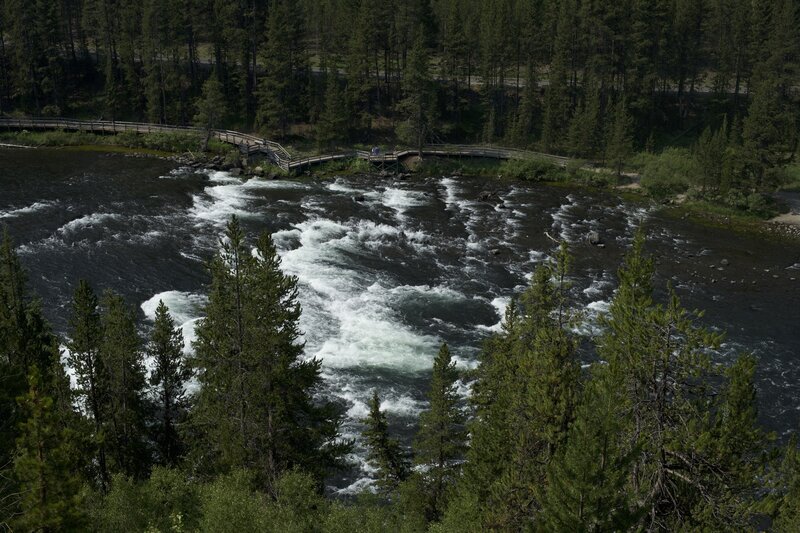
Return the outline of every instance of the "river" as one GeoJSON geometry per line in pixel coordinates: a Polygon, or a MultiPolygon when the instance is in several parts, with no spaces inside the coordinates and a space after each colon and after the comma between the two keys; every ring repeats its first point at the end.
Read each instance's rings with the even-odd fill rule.
{"type": "MultiPolygon", "coordinates": [[[[432,359],[442,341],[448,342],[461,368],[474,367],[481,341],[497,329],[508,299],[523,290],[534,268],[555,251],[550,236],[568,241],[575,257],[571,291],[573,305],[585,312],[584,334],[598,334],[597,317],[606,310],[615,287],[615,272],[636,228],[643,224],[649,235],[648,249],[658,261],[657,292],[661,298],[670,282],[688,308],[706,309],[704,324],[727,332],[726,341],[714,360],[723,364],[745,349],[757,354],[760,415],[765,426],[783,435],[798,427],[800,399],[800,248],[662,217],[652,209],[624,201],[614,193],[459,177],[421,178],[406,181],[360,176],[323,180],[246,181],[223,172],[195,173],[163,160],[60,150],[0,150],[0,224],[10,228],[34,291],[44,300],[46,313],[59,333],[65,332],[72,292],[80,278],[87,278],[97,290],[112,288],[140,309],[143,327],[150,323],[159,299],[163,299],[183,328],[188,347],[204,302],[205,262],[215,251],[226,221],[235,213],[251,235],[264,231],[273,234],[286,273],[298,276],[306,354],[323,359],[324,393],[346,409],[345,435],[356,437],[373,387],[378,389],[395,431],[408,443],[422,408],[432,359]],[[592,247],[584,238],[592,229],[602,233],[605,248],[592,247]],[[490,202],[479,200],[487,189],[496,196],[490,202]]],[[[350,493],[367,483],[362,449],[356,448],[353,472],[336,481],[336,489],[350,493]]]]}

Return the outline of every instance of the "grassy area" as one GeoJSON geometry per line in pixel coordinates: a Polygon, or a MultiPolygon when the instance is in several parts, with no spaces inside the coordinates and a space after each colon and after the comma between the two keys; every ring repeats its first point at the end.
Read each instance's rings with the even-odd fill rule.
{"type": "MultiPolygon", "coordinates": [[[[0,132],[0,142],[16,143],[31,146],[70,147],[83,147],[88,150],[140,153],[156,155],[167,155],[199,150],[202,143],[202,136],[192,133],[156,133],[140,134],[133,132],[125,132],[108,135],[102,135],[85,132],[67,132],[58,130],[50,131],[26,131],[16,132],[0,132]]],[[[209,149],[212,153],[220,155],[226,154],[230,149],[230,145],[213,140],[209,144],[209,149]]]]}
{"type": "Polygon", "coordinates": [[[800,163],[795,163],[786,167],[785,172],[787,180],[785,184],[781,188],[782,190],[787,191],[793,191],[800,192],[800,163]]]}

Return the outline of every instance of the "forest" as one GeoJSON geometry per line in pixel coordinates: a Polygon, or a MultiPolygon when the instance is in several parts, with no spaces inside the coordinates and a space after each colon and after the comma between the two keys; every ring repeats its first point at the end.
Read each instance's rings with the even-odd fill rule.
{"type": "Polygon", "coordinates": [[[686,310],[670,287],[657,291],[653,260],[646,254],[644,233],[638,232],[618,273],[618,286],[600,336],[590,339],[599,359],[583,369],[575,325],[581,320],[568,298],[571,256],[566,244],[555,250],[553,259],[537,267],[526,290],[507,307],[501,330],[484,343],[476,370],[458,369],[446,343],[433,358],[428,399],[410,450],[396,438],[375,388],[361,435],[375,482],[357,497],[339,498],[326,489],[331,476],[345,468],[354,443],[338,434],[344,409],[318,396],[321,360],[305,357],[300,336],[296,278],[283,274],[271,236],[248,237],[234,216],[209,267],[208,301],[190,351],[163,301],[143,338],[133,309],[118,295],[108,290],[99,297],[85,280],[75,288],[66,337],[54,336],[7,233],[0,248],[0,437],[0,527],[7,531],[485,531],[741,531],[754,530],[795,531],[800,519],[800,450],[793,438],[784,446],[759,426],[754,378],[756,359],[744,353],[727,365],[712,364],[711,352],[720,345],[722,334],[699,326],[700,313],[686,310]],[[456,393],[458,379],[471,383],[468,401],[456,393]]]}
{"type": "Polygon", "coordinates": [[[798,0],[623,0],[615,3],[590,0],[235,0],[61,0],[50,2],[3,0],[0,4],[0,112],[110,119],[133,119],[172,124],[196,123],[250,130],[319,149],[350,143],[419,144],[448,141],[513,145],[595,161],[620,170],[636,151],[654,155],[652,189],[657,195],[691,187],[701,198],[740,209],[758,211],[764,194],[789,180],[785,167],[796,159],[800,118],[798,0]]]}

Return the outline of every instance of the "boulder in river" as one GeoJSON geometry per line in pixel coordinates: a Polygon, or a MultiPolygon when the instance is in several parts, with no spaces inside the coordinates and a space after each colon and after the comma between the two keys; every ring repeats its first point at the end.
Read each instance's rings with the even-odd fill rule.
{"type": "Polygon", "coordinates": [[[720,265],[724,267],[728,266],[730,263],[728,259],[723,259],[720,261],[720,265]]]}
{"type": "Polygon", "coordinates": [[[594,246],[598,246],[604,244],[601,236],[598,231],[590,231],[587,235],[587,239],[589,243],[594,246]]]}

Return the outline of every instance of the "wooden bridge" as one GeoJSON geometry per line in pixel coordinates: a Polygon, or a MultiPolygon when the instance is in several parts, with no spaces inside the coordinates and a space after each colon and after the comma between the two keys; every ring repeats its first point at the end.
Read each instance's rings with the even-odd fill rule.
{"type": "MultiPolygon", "coordinates": [[[[243,154],[263,154],[274,164],[287,172],[298,171],[327,162],[358,158],[374,164],[395,164],[408,157],[420,155],[419,150],[403,150],[384,153],[376,155],[366,151],[358,150],[300,158],[295,158],[279,143],[252,135],[229,130],[213,129],[210,136],[222,142],[236,146],[243,154]]],[[[17,130],[38,129],[108,133],[130,132],[143,133],[190,133],[205,135],[208,130],[198,127],[180,126],[118,121],[90,120],[79,120],[59,118],[0,118],[0,127],[17,130]]],[[[565,167],[570,158],[529,151],[484,145],[461,145],[439,144],[424,146],[421,151],[422,156],[450,157],[533,160],[543,160],[565,167]]]]}

